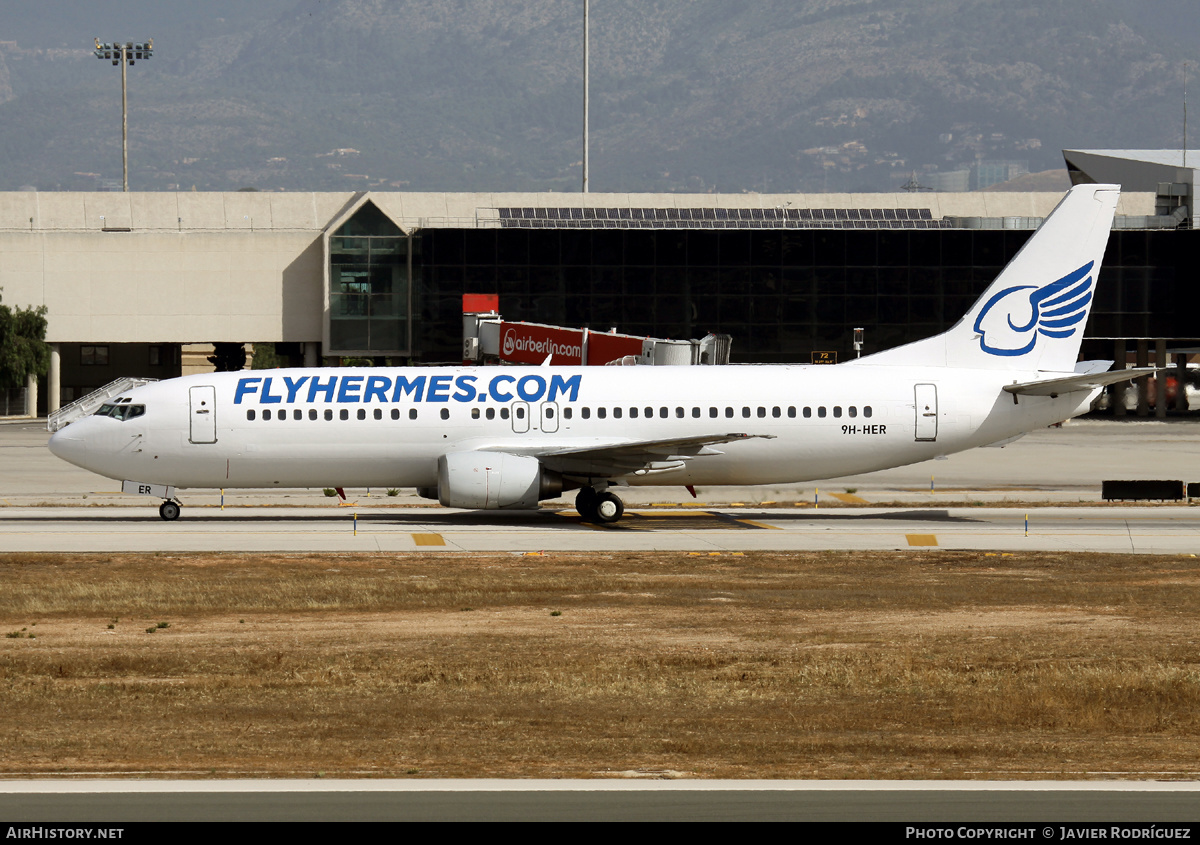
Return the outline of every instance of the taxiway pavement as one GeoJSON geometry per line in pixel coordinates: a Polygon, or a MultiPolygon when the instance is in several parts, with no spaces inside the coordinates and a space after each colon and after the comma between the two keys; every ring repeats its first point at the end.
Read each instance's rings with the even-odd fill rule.
{"type": "MultiPolygon", "coordinates": [[[[21,822],[98,823],[222,821],[849,821],[924,823],[969,823],[965,831],[921,831],[920,838],[1020,839],[1111,838],[1180,838],[1193,827],[1199,787],[1194,783],[1115,782],[852,781],[538,780],[411,780],[149,781],[56,781],[0,782],[0,812],[20,837],[21,822]],[[1143,823],[1132,831],[1112,830],[1111,823],[1143,823]],[[1074,822],[1068,831],[1057,825],[1074,822]]],[[[898,838],[914,838],[905,829],[887,830],[898,838]]]]}
{"type": "Polygon", "coordinates": [[[903,509],[841,508],[824,510],[744,509],[632,510],[616,525],[596,526],[583,523],[574,511],[523,513],[456,512],[438,508],[346,509],[335,512],[305,508],[254,507],[190,509],[176,522],[164,523],[151,508],[102,507],[0,508],[0,549],[33,552],[399,552],[680,551],[699,554],[772,550],[878,550],[934,548],[999,552],[1049,551],[1195,554],[1200,548],[1200,509],[1186,507],[1126,508],[995,508],[903,509]]]}

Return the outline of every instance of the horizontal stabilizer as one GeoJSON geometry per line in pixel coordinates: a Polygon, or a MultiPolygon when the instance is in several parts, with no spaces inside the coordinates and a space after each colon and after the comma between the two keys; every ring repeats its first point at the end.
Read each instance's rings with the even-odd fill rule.
{"type": "Polygon", "coordinates": [[[1061,394],[1076,392],[1090,391],[1100,387],[1154,374],[1161,371],[1159,368],[1147,367],[1103,372],[1078,374],[1066,377],[1005,385],[1001,388],[1007,392],[1020,395],[1056,397],[1061,394]]]}

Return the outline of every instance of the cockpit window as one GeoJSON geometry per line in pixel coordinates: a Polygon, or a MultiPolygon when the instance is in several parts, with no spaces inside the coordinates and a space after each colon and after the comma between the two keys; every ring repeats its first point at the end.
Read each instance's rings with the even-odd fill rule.
{"type": "Polygon", "coordinates": [[[139,404],[125,404],[121,405],[106,403],[97,410],[94,415],[111,417],[115,419],[123,421],[142,416],[145,412],[145,405],[139,404]]]}

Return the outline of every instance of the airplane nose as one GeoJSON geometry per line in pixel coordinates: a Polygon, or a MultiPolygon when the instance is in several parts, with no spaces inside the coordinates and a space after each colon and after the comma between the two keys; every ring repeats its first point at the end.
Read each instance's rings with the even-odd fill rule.
{"type": "Polygon", "coordinates": [[[86,445],[84,439],[71,431],[71,425],[54,433],[49,440],[48,447],[53,454],[60,458],[78,466],[83,466],[86,458],[86,445]]]}

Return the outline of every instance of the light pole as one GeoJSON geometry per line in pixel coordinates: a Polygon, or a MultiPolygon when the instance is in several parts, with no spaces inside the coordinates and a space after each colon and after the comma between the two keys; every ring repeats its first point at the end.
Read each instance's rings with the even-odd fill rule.
{"type": "Polygon", "coordinates": [[[133,65],[136,60],[148,60],[153,54],[153,41],[149,39],[143,43],[102,43],[95,39],[94,55],[98,58],[112,61],[112,65],[121,65],[122,101],[122,137],[123,159],[123,192],[129,192],[128,175],[127,110],[127,65],[133,65]]]}
{"type": "Polygon", "coordinates": [[[583,147],[582,170],[582,193],[589,193],[589,33],[589,0],[584,0],[583,41],[583,147]]]}

